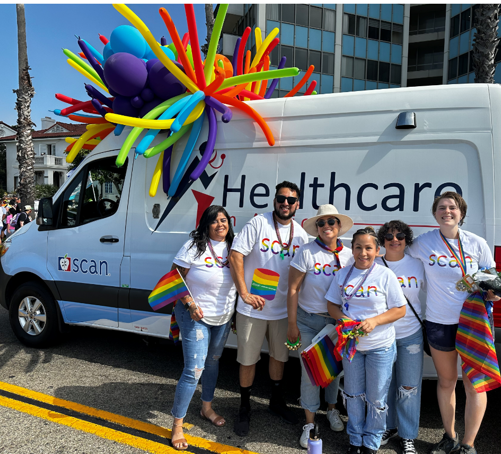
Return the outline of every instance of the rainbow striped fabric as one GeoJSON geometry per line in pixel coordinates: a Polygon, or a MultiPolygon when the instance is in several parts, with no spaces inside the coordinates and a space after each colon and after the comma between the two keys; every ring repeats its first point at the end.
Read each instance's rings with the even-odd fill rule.
{"type": "Polygon", "coordinates": [[[334,357],[334,344],[328,335],[324,335],[319,341],[305,349],[301,354],[303,364],[313,386],[320,386],[324,388],[328,386],[339,374],[343,370],[341,362],[334,357]]]}
{"type": "Polygon", "coordinates": [[[353,320],[347,317],[339,318],[336,328],[338,335],[338,340],[335,347],[334,352],[336,359],[340,362],[344,356],[349,362],[351,362],[356,352],[356,347],[359,341],[358,336],[353,336],[353,329],[361,322],[358,320],[353,320]]]}
{"type": "Polygon", "coordinates": [[[174,344],[177,344],[179,341],[179,333],[180,331],[178,323],[177,323],[174,311],[175,303],[172,312],[169,333],[169,339],[173,340],[174,344]]]}
{"type": "Polygon", "coordinates": [[[260,296],[267,300],[273,300],[275,297],[278,285],[280,274],[274,271],[266,269],[256,268],[254,272],[250,293],[256,295],[260,296]]]}
{"type": "Polygon", "coordinates": [[[480,293],[476,292],[469,296],[464,303],[460,316],[458,329],[456,337],[456,349],[460,355],[462,360],[462,368],[478,393],[489,391],[497,388],[501,386],[501,377],[491,330],[487,313],[483,299],[480,293]]]}
{"type": "Polygon", "coordinates": [[[162,277],[148,297],[148,301],[153,310],[156,311],[167,305],[172,303],[185,296],[190,295],[189,291],[182,277],[176,268],[162,277]]]}

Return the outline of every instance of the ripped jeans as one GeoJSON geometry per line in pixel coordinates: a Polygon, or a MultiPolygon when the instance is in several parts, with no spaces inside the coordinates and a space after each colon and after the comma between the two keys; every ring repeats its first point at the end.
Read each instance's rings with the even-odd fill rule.
{"type": "Polygon", "coordinates": [[[382,436],[386,428],[387,396],[392,374],[393,365],[396,357],[396,347],[394,342],[390,347],[387,347],[364,351],[356,351],[351,363],[343,358],[343,367],[345,372],[343,397],[348,414],[347,432],[349,436],[350,444],[357,446],[364,446],[376,451],[379,449],[382,436]]]}
{"type": "Polygon", "coordinates": [[[400,436],[407,439],[414,439],[418,437],[421,398],[423,363],[423,338],[421,327],[417,332],[407,337],[396,340],[397,352],[397,360],[394,367],[388,398],[387,429],[393,429],[397,428],[400,436]],[[407,387],[413,389],[404,389],[407,387]]]}
{"type": "Polygon", "coordinates": [[[182,303],[178,302],[175,308],[175,315],[181,331],[184,362],[184,368],[176,389],[172,414],[176,418],[184,418],[200,378],[202,382],[202,401],[209,402],[213,401],[218,376],[219,364],[219,359],[223,351],[231,326],[231,320],[220,326],[209,325],[201,321],[196,322],[191,317],[189,312],[182,303]]]}

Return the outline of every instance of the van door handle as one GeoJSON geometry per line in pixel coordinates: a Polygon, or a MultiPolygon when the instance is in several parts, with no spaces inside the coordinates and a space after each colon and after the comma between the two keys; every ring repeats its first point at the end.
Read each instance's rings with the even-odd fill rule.
{"type": "Polygon", "coordinates": [[[105,242],[114,243],[118,243],[119,241],[119,239],[115,237],[111,236],[104,236],[100,238],[100,242],[105,243],[105,242]]]}

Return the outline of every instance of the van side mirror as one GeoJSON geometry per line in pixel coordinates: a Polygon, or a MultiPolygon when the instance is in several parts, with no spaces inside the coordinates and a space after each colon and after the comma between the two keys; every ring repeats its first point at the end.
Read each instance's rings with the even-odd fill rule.
{"type": "Polygon", "coordinates": [[[38,214],[36,221],[37,225],[42,226],[53,226],[54,222],[53,221],[53,213],[52,198],[43,198],[39,201],[38,214]]]}

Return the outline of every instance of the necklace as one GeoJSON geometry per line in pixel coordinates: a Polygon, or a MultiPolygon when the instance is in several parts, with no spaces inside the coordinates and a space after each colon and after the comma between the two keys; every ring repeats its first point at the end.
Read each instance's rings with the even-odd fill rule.
{"type": "Polygon", "coordinates": [[[336,247],[334,250],[330,248],[317,237],[314,241],[315,241],[318,246],[325,250],[334,254],[336,259],[338,268],[341,269],[341,264],[339,256],[339,252],[343,249],[344,246],[340,239],[337,239],[336,247]]]}
{"type": "Polygon", "coordinates": [[[229,262],[228,258],[223,262],[216,254],[209,238],[207,243],[212,256],[217,264],[222,267],[226,267],[227,266],[229,262]]]}
{"type": "Polygon", "coordinates": [[[294,221],[291,221],[291,225],[290,229],[289,238],[288,242],[284,248],[283,244],[279,231],[277,222],[275,216],[273,212],[273,217],[274,225],[277,237],[281,247],[280,257],[283,261],[284,259],[284,250],[289,251],[294,235],[294,221]]]}
{"type": "Polygon", "coordinates": [[[345,295],[345,291],[346,285],[350,277],[355,266],[353,264],[351,267],[343,283],[342,290],[341,288],[342,293],[344,293],[343,297],[346,299],[346,305],[348,305],[348,301],[352,300],[351,299],[357,292],[364,283],[370,274],[373,270],[375,266],[375,262],[374,262],[367,273],[359,282],[350,295],[345,295]]]}

